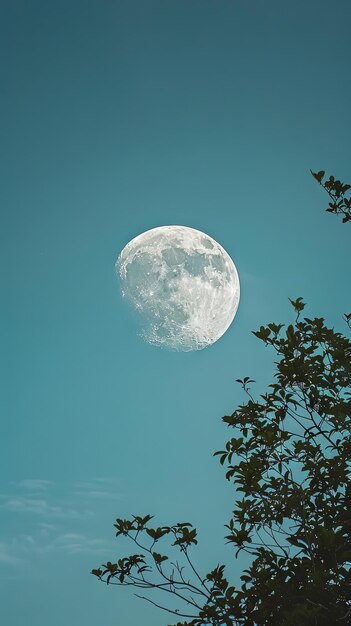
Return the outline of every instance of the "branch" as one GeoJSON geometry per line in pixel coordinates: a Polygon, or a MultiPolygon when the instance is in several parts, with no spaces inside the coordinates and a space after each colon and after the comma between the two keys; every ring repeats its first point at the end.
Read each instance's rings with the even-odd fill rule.
{"type": "Polygon", "coordinates": [[[156,607],[161,609],[172,614],[174,614],[180,617],[191,618],[189,619],[194,619],[198,616],[194,615],[189,615],[181,613],[177,610],[173,610],[158,604],[148,598],[144,596],[141,596],[137,594],[133,594],[137,597],[146,601],[150,603],[156,607]]]}

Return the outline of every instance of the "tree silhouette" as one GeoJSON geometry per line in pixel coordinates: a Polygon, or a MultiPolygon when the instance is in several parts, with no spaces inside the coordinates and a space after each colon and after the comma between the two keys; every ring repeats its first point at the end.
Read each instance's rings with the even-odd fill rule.
{"type": "MultiPolygon", "coordinates": [[[[191,553],[197,542],[197,531],[189,522],[157,527],[151,525],[151,515],[115,521],[116,534],[128,537],[139,552],[91,571],[104,583],[133,587],[139,591],[136,595],[177,616],[177,626],[326,626],[351,624],[351,343],[347,337],[326,325],[323,318],[300,318],[305,305],[301,297],[290,301],[296,315],[294,323],[287,325],[271,323],[254,332],[255,336],[274,351],[276,358],[274,379],[264,394],[256,396],[252,393],[253,380],[248,377],[236,381],[244,388],[245,400],[233,413],[221,418],[233,432],[224,449],[215,453],[226,470],[226,478],[235,485],[237,498],[232,516],[227,525],[227,541],[235,550],[235,558],[242,552],[250,554],[250,566],[242,572],[240,586],[231,585],[226,578],[224,565],[218,565],[203,577],[195,567],[191,553]],[[167,593],[176,606],[163,601],[167,593]],[[148,590],[154,590],[153,599],[144,595],[148,590]],[[170,543],[166,549],[159,546],[170,543]]],[[[351,188],[331,178],[323,184],[324,171],[312,174],[335,199],[337,207],[326,209],[344,215],[343,222],[350,221],[350,205],[344,194],[351,188]]],[[[344,314],[345,330],[351,328],[351,314],[344,314]]]]}

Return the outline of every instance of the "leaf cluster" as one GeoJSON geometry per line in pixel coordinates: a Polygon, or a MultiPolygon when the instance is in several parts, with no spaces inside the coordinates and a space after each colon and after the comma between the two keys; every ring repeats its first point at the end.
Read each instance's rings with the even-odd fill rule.
{"type": "Polygon", "coordinates": [[[325,171],[321,170],[315,173],[311,170],[311,174],[324,189],[328,193],[330,200],[326,211],[334,214],[343,216],[342,222],[345,223],[351,221],[351,198],[345,195],[351,190],[351,185],[343,183],[332,175],[327,179],[325,179],[325,171]]]}
{"type": "Polygon", "coordinates": [[[209,623],[218,623],[219,618],[223,624],[231,626],[233,617],[231,605],[235,588],[230,586],[224,576],[224,566],[218,565],[202,579],[196,570],[189,553],[189,548],[197,544],[197,531],[189,522],[179,523],[172,526],[150,527],[151,515],[144,516],[133,516],[129,519],[117,519],[115,524],[116,536],[122,535],[128,538],[140,549],[141,553],[118,559],[114,562],[109,561],[101,567],[92,570],[92,574],[107,584],[130,586],[137,589],[158,591],[162,596],[166,591],[183,603],[188,608],[183,610],[155,602],[144,596],[136,595],[167,611],[167,612],[188,619],[182,625],[201,626],[209,623]],[[183,557],[184,565],[180,564],[178,560],[171,561],[169,557],[156,551],[154,546],[168,538],[171,544],[168,549],[176,548],[183,557]]]}

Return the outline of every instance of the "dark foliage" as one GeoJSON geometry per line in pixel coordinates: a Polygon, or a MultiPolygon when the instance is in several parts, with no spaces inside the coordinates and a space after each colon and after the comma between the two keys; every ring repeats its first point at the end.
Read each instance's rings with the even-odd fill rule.
{"type": "Polygon", "coordinates": [[[343,183],[331,175],[329,179],[325,179],[325,171],[322,170],[318,172],[311,172],[313,176],[325,190],[328,194],[330,198],[330,201],[326,210],[328,212],[343,216],[342,222],[346,222],[351,221],[351,198],[347,198],[346,195],[351,189],[351,185],[343,183]]]}

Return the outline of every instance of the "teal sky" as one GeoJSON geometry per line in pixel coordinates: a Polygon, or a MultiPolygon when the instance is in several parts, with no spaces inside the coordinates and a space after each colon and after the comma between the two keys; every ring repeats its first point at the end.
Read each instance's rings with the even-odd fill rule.
{"type": "Polygon", "coordinates": [[[243,399],[235,379],[247,375],[259,381],[258,390],[270,381],[274,357],[250,332],[266,322],[285,322],[294,318],[287,298],[301,296],[308,302],[307,315],[325,316],[330,324],[342,329],[341,314],[350,310],[350,228],[323,211],[328,200],[308,172],[319,168],[350,182],[350,3],[346,0],[247,1],[229,0],[2,0],[1,5],[1,183],[2,407],[0,522],[0,603],[6,626],[95,626],[96,622],[122,626],[165,626],[169,617],[132,596],[132,592],[101,586],[89,573],[91,568],[133,549],[114,540],[114,517],[153,513],[160,525],[191,520],[200,531],[196,560],[203,572],[221,561],[233,562],[223,538],[235,495],[212,452],[221,448],[229,434],[220,419],[243,399]],[[241,278],[241,303],[233,325],[215,345],[197,353],[171,353],[145,344],[136,336],[133,318],[120,296],[114,270],[116,256],[130,239],[148,228],[177,223],[200,229],[215,238],[232,256],[241,278]]]}

